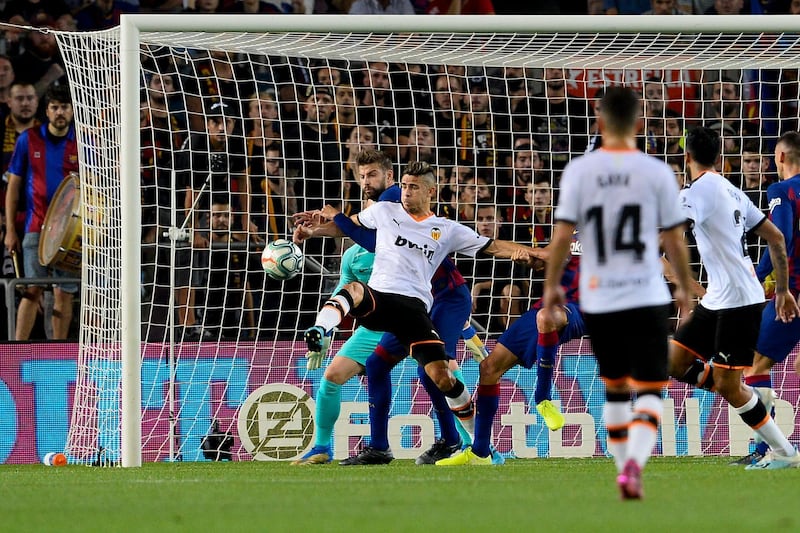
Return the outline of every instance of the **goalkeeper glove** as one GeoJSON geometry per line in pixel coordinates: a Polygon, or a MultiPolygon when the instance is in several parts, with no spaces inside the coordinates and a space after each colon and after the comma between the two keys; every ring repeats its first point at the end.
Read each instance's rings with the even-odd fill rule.
{"type": "Polygon", "coordinates": [[[322,339],[322,347],[320,351],[309,351],[306,353],[307,363],[307,370],[315,370],[320,368],[323,358],[327,355],[332,339],[332,335],[325,335],[322,339]]]}
{"type": "Polygon", "coordinates": [[[464,341],[466,346],[472,353],[473,359],[478,363],[485,359],[489,355],[484,345],[478,337],[477,334],[471,338],[464,341]]]}

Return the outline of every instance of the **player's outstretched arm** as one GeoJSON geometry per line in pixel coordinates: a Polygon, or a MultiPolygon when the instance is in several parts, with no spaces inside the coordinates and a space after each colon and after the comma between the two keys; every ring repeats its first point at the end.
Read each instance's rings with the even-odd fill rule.
{"type": "Polygon", "coordinates": [[[297,245],[310,238],[321,237],[341,237],[345,235],[334,222],[325,219],[320,211],[306,211],[292,215],[296,225],[293,234],[293,240],[297,245]]]}
{"type": "Polygon", "coordinates": [[[521,264],[526,264],[533,269],[538,259],[540,261],[541,249],[534,248],[511,241],[496,239],[482,251],[497,258],[510,259],[521,264]]]}
{"type": "Polygon", "coordinates": [[[770,220],[765,220],[755,231],[758,236],[767,241],[770,256],[773,264],[775,277],[775,295],[776,319],[785,322],[790,322],[800,314],[800,309],[788,286],[788,261],[784,235],[770,220]]]}

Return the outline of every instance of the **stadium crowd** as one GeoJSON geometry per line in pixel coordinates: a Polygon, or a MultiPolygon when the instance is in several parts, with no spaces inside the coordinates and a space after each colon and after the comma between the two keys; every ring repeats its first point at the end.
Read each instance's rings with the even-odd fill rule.
{"type": "MultiPolygon", "coordinates": [[[[595,121],[603,84],[574,69],[484,68],[373,62],[353,63],[194,50],[180,57],[149,49],[143,56],[141,112],[143,229],[143,295],[149,324],[164,323],[169,294],[169,247],[163,236],[174,212],[190,213],[191,239],[181,242],[175,258],[177,321],[185,338],[256,337],[259,331],[280,328],[277,302],[263,295],[281,288],[263,276],[256,251],[267,241],[290,234],[290,214],[332,203],[350,215],[359,211],[363,192],[354,162],[361,149],[380,148],[399,166],[416,159],[434,164],[439,175],[438,213],[472,226],[483,235],[542,245],[550,240],[552,209],[558,198],[560,173],[570,158],[601,146],[595,121]],[[228,275],[211,274],[220,264],[228,264],[228,275]],[[171,191],[174,170],[178,191],[171,191]]],[[[415,0],[298,1],[146,0],[137,4],[111,0],[88,2],[12,0],[5,3],[0,20],[41,30],[4,26],[0,47],[0,107],[3,129],[3,171],[8,169],[18,136],[28,128],[45,123],[47,88],[68,83],[54,36],[45,30],[92,31],[116,26],[120,13],[352,13],[573,14],[800,13],[800,1],[693,0],[533,2],[415,0]]],[[[683,131],[697,124],[717,129],[725,140],[721,172],[765,210],[765,188],[776,179],[769,155],[779,134],[798,128],[798,71],[786,69],[772,72],[730,71],[691,72],[687,79],[666,71],[639,71],[635,83],[644,100],[638,140],[641,149],[668,162],[683,179],[683,131]]],[[[490,332],[501,332],[528,308],[527,301],[541,295],[541,276],[531,277],[508,264],[473,259],[458,262],[473,287],[475,318],[490,332]]],[[[305,252],[325,269],[337,273],[341,243],[310,245],[305,252]]],[[[13,259],[6,249],[3,275],[14,276],[13,259]]],[[[149,339],[163,338],[165,331],[151,328],[145,333],[149,339]]],[[[754,262],[760,257],[759,242],[749,242],[754,262]]],[[[22,210],[15,221],[21,238],[25,216],[22,210]]],[[[43,338],[49,334],[39,327],[29,338],[43,338]]],[[[288,287],[301,293],[301,281],[295,279],[288,287]]],[[[323,279],[321,290],[336,284],[323,279]]]]}

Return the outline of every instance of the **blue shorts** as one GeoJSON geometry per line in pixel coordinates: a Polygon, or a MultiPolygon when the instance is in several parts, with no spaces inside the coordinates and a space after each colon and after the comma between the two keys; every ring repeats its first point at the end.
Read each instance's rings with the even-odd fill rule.
{"type": "Polygon", "coordinates": [[[800,323],[797,319],[786,324],[776,319],[776,311],[774,299],[768,302],[762,312],[762,316],[756,349],[761,354],[778,363],[784,361],[800,340],[800,323]]]}
{"type": "MultiPolygon", "coordinates": [[[[62,278],[72,278],[81,276],[57,269],[50,269],[39,262],[39,255],[38,251],[40,239],[40,233],[26,233],[23,238],[22,246],[23,256],[24,276],[27,278],[45,278],[49,277],[62,278]]],[[[70,294],[74,294],[78,292],[78,287],[75,283],[55,285],[63,291],[70,294]]]]}
{"type": "MultiPolygon", "coordinates": [[[[444,343],[444,348],[448,359],[455,359],[458,340],[461,338],[465,323],[470,317],[472,306],[471,292],[465,283],[452,290],[444,291],[435,297],[430,313],[431,319],[441,339],[444,343]]],[[[388,353],[397,358],[405,357],[408,353],[408,347],[404,347],[393,334],[386,334],[381,341],[381,345],[388,353]]]]}
{"type": "Polygon", "coordinates": [[[341,346],[336,355],[348,358],[356,362],[362,366],[365,366],[366,360],[375,349],[384,334],[383,332],[376,332],[360,325],[353,333],[351,337],[341,346]]]}
{"type": "MultiPolygon", "coordinates": [[[[505,347],[519,359],[519,364],[528,369],[532,368],[537,358],[538,329],[536,321],[536,316],[540,308],[532,308],[519,317],[499,338],[497,342],[505,347]]],[[[585,328],[583,319],[578,303],[568,303],[565,307],[567,318],[567,325],[559,332],[559,344],[563,344],[571,340],[579,338],[585,334],[585,328]]]]}

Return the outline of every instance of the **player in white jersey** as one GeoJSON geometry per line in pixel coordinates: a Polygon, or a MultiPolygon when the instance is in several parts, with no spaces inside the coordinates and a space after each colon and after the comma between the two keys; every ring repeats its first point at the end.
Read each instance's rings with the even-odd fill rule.
{"type": "MultiPolygon", "coordinates": [[[[520,261],[525,263],[536,253],[532,248],[508,241],[490,239],[455,221],[435,216],[431,210],[431,203],[437,189],[435,175],[431,166],[423,162],[412,162],[406,166],[400,183],[402,204],[379,202],[351,217],[354,223],[377,231],[375,259],[369,283],[356,282],[348,283],[326,302],[316,317],[315,325],[303,333],[310,352],[321,349],[323,339],[348,314],[358,319],[360,324],[373,330],[393,333],[447,398],[448,405],[454,412],[462,412],[473,404],[463,382],[455,378],[449,369],[444,347],[428,314],[433,301],[430,289],[433,273],[445,257],[456,251],[473,256],[479,252],[502,258],[511,258],[513,253],[521,254],[520,261]]],[[[342,236],[341,230],[332,221],[322,225],[317,221],[297,226],[294,238],[297,242],[312,236],[342,236]]],[[[329,222],[339,212],[327,205],[318,215],[329,222]]]]}
{"type": "Polygon", "coordinates": [[[681,381],[719,392],[743,420],[774,450],[760,462],[747,468],[777,469],[800,466],[800,456],[772,419],[758,395],[742,381],[743,369],[752,366],[765,297],[747,252],[746,232],[754,232],[767,242],[776,277],[776,317],[784,322],[792,321],[800,312],[796,302],[788,287],[788,261],[784,238],[780,231],[749,199],[746,194],[713,170],[720,153],[721,142],[717,132],[707,128],[694,128],[686,137],[686,159],[692,181],[690,187],[681,192],[683,209],[696,239],[701,259],[708,273],[708,289],[694,312],[676,331],[670,351],[670,374],[681,381]],[[710,373],[702,361],[712,362],[710,373]]]}
{"type": "Polygon", "coordinates": [[[673,263],[679,286],[676,296],[679,307],[689,308],[683,288],[689,285],[688,251],[683,240],[684,217],[681,213],[675,177],[669,166],[635,149],[639,103],[637,95],[628,88],[612,87],[601,98],[599,122],[603,147],[568,163],[562,175],[560,201],[554,217],[555,222],[550,259],[547,264],[544,297],[545,309],[553,315],[564,302],[564,294],[559,282],[575,228],[579,228],[582,243],[580,297],[586,327],[591,339],[600,374],[606,385],[606,400],[603,413],[608,433],[608,450],[614,457],[618,472],[617,483],[623,499],[642,498],[641,473],[653,450],[663,409],[662,391],[668,380],[667,367],[669,321],[671,297],[663,277],[659,248],[659,239],[673,263]],[[631,398],[631,391],[637,392],[635,402],[631,398]]]}

